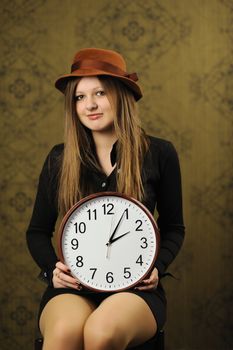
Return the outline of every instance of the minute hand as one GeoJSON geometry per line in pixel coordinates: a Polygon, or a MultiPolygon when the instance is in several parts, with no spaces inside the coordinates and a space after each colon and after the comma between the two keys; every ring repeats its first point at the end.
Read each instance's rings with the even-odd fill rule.
{"type": "Polygon", "coordinates": [[[124,211],[114,230],[110,237],[108,242],[107,245],[111,244],[113,241],[113,239],[121,222],[125,213],[125,211],[124,211]]]}

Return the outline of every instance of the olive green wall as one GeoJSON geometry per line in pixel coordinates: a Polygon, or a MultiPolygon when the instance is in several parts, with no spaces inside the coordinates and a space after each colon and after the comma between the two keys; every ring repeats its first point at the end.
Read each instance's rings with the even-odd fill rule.
{"type": "Polygon", "coordinates": [[[80,48],[93,46],[119,50],[127,59],[129,71],[137,70],[144,93],[144,98],[139,104],[144,127],[149,133],[171,140],[179,152],[183,178],[184,210],[187,230],[185,243],[181,252],[169,270],[179,279],[166,278],[164,282],[168,296],[168,318],[166,326],[166,350],[222,350],[233,349],[232,331],[233,321],[232,271],[232,158],[233,24],[233,0],[111,0],[76,0],[35,0],[2,0],[0,7],[1,31],[0,37],[1,49],[0,81],[1,85],[0,108],[1,171],[0,202],[1,209],[0,274],[0,349],[5,350],[31,349],[36,327],[36,314],[39,301],[44,286],[36,277],[39,271],[28,253],[25,241],[25,232],[31,213],[38,177],[44,158],[52,146],[62,140],[63,116],[63,96],[53,88],[54,81],[58,75],[68,71],[74,52],[80,48]]]}

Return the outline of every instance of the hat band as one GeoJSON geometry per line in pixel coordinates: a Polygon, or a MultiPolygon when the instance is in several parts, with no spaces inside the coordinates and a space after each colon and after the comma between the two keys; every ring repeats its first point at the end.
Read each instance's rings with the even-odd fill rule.
{"type": "Polygon", "coordinates": [[[87,59],[89,60],[81,60],[76,62],[72,64],[71,69],[71,73],[75,71],[76,70],[84,68],[94,69],[101,70],[107,73],[106,74],[106,75],[109,73],[115,74],[124,77],[126,77],[134,81],[137,81],[138,79],[137,74],[135,73],[127,73],[119,68],[118,67],[106,62],[93,60],[87,59]]]}

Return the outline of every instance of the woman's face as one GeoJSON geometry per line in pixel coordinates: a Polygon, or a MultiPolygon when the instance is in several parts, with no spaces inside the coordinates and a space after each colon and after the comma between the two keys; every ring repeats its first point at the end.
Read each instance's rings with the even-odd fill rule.
{"type": "Polygon", "coordinates": [[[112,131],[114,126],[115,111],[112,107],[107,96],[104,88],[101,82],[98,78],[93,76],[94,77],[83,77],[77,85],[75,93],[76,107],[76,111],[81,123],[93,132],[112,131]]]}

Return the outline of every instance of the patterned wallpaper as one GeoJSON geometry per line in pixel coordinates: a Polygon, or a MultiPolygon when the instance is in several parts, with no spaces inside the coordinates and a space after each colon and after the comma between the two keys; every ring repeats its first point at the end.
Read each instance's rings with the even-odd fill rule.
{"type": "Polygon", "coordinates": [[[25,241],[25,231],[30,217],[40,170],[44,159],[51,147],[62,140],[63,118],[63,96],[53,88],[57,76],[67,71],[74,53],[79,48],[92,46],[116,49],[126,56],[130,72],[137,70],[145,96],[139,103],[143,125],[149,133],[171,140],[178,150],[182,169],[185,219],[187,229],[185,245],[170,270],[178,279],[167,278],[164,282],[168,297],[168,318],[166,326],[166,350],[233,350],[233,330],[232,227],[232,158],[233,24],[233,0],[227,0],[138,0],[64,1],[52,0],[2,0],[0,6],[1,31],[0,36],[1,53],[0,78],[1,89],[0,102],[0,124],[1,165],[0,204],[1,227],[0,260],[1,272],[0,295],[0,350],[31,349],[36,330],[36,313],[44,285],[36,279],[38,269],[28,253],[25,241]]]}

